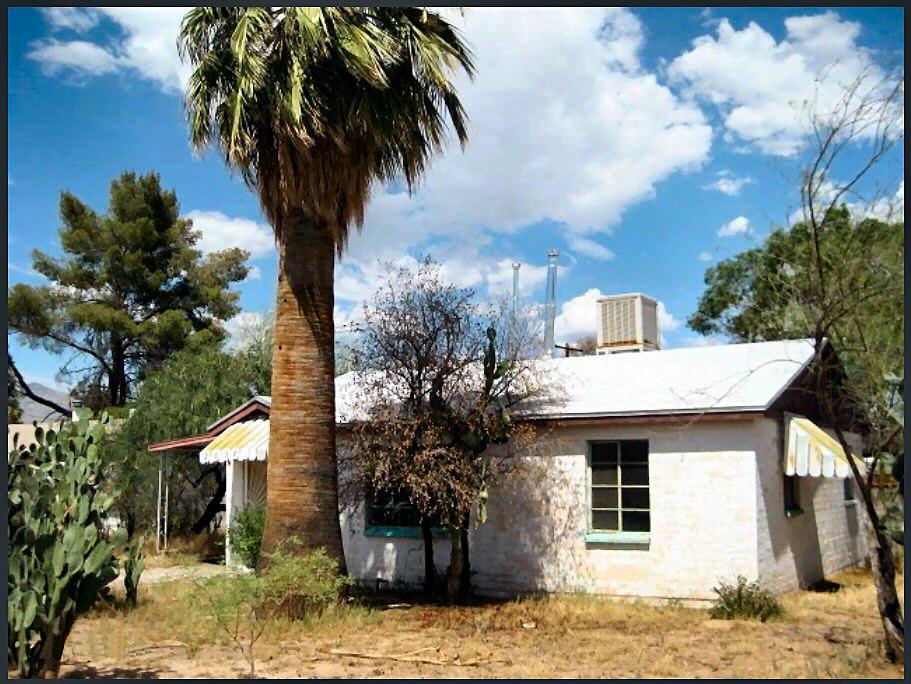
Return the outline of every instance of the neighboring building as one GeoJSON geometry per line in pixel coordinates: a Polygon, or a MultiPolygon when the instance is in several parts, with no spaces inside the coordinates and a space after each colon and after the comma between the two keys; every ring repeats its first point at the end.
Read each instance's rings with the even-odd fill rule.
{"type": "MultiPolygon", "coordinates": [[[[847,463],[837,443],[816,425],[821,417],[800,389],[814,355],[811,341],[802,340],[625,353],[547,360],[554,372],[556,400],[530,419],[545,421],[551,428],[537,453],[510,479],[489,493],[487,521],[471,529],[472,584],[480,593],[510,595],[533,592],[585,592],[652,599],[707,600],[720,580],[742,575],[780,592],[807,586],[836,571],[860,563],[865,555],[862,509],[856,504],[847,463]]],[[[420,536],[411,512],[403,502],[375,501],[340,513],[348,570],[364,582],[418,586],[424,575],[420,536]]],[[[270,399],[257,396],[211,425],[207,434],[150,445],[150,450],[197,449],[204,461],[227,463],[226,515],[265,498],[270,399]]],[[[340,450],[346,448],[344,429],[350,391],[357,378],[349,373],[336,379],[340,450]]],[[[442,573],[448,562],[449,540],[436,540],[435,558],[442,573]]]]}

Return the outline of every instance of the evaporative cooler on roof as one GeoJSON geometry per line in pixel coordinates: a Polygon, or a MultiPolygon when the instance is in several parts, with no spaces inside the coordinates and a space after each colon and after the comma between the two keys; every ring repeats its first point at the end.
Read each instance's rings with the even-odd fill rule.
{"type": "Polygon", "coordinates": [[[605,296],[597,301],[598,327],[597,332],[598,354],[604,354],[620,352],[656,350],[660,347],[657,310],[657,301],[640,293],[605,296]]]}

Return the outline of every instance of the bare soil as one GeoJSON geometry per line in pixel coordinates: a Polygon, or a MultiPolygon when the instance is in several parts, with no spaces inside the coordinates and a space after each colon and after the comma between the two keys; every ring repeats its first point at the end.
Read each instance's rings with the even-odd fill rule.
{"type": "MultiPolygon", "coordinates": [[[[903,677],[903,667],[885,662],[870,574],[854,570],[834,577],[828,591],[802,591],[782,597],[783,617],[769,622],[712,620],[704,610],[617,603],[590,597],[558,597],[491,602],[459,608],[424,604],[387,596],[362,598],[316,620],[275,623],[254,648],[258,677],[419,677],[448,678],[485,677],[903,677]]],[[[61,677],[222,678],[247,676],[250,668],[237,649],[186,599],[193,582],[179,580],[141,588],[140,606],[125,613],[122,608],[98,610],[78,622],[67,645],[61,677]]]]}

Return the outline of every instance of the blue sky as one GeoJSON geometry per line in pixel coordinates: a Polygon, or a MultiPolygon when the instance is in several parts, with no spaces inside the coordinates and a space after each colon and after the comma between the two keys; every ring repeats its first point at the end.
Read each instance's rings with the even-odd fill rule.
{"type": "MultiPolygon", "coordinates": [[[[472,124],[470,144],[464,154],[455,146],[434,162],[423,184],[411,198],[398,187],[377,188],[363,227],[336,271],[337,322],[342,325],[376,286],[381,260],[406,260],[427,252],[441,260],[450,279],[494,297],[509,292],[512,260],[521,261],[523,290],[528,302],[542,301],[547,249],[560,249],[557,340],[573,340],[594,330],[594,300],[602,294],[642,291],[663,302],[662,329],[667,347],[705,343],[684,326],[701,295],[705,268],[750,246],[796,209],[801,127],[798,103],[818,92],[818,102],[832,102],[840,86],[864,70],[883,70],[903,61],[903,9],[590,9],[567,10],[471,9],[457,19],[476,56],[478,75],[473,83],[458,81],[472,124]]],[[[182,9],[16,9],[9,9],[8,216],[9,282],[42,283],[30,269],[29,251],[36,248],[59,254],[57,203],[61,189],[71,191],[100,211],[106,207],[109,181],[124,171],[157,171],[201,231],[205,251],[237,245],[250,250],[253,273],[239,288],[245,320],[267,312],[273,305],[277,265],[269,230],[250,191],[212,153],[197,159],[189,149],[181,98],[188,67],[179,63],[174,43],[182,9]]],[[[25,347],[11,334],[10,347],[27,377],[51,385],[62,359],[25,347]]],[[[872,180],[903,194],[903,163],[897,151],[872,180]]]]}

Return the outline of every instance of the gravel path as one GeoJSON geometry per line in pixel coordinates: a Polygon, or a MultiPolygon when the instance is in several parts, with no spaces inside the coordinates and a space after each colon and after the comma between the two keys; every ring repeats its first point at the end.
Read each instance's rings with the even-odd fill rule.
{"type": "MultiPolygon", "coordinates": [[[[144,570],[140,580],[140,586],[192,579],[205,579],[216,576],[234,574],[236,571],[224,565],[208,563],[202,563],[197,565],[151,568],[144,570]]],[[[122,573],[111,585],[119,588],[123,587],[123,578],[122,573]]]]}

